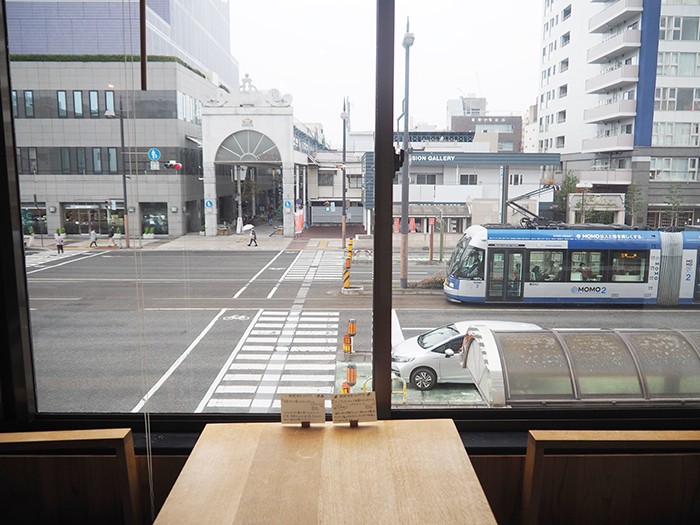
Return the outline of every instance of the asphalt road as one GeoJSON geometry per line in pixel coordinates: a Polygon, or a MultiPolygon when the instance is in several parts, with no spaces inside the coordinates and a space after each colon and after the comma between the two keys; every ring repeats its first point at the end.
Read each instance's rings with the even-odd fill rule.
{"type": "MultiPolygon", "coordinates": [[[[358,333],[353,342],[354,357],[361,365],[360,380],[371,375],[371,263],[358,261],[351,271],[352,284],[365,288],[365,293],[353,295],[341,294],[343,253],[339,250],[289,249],[275,251],[201,252],[185,251],[73,251],[64,256],[27,257],[27,272],[39,411],[98,412],[264,412],[277,410],[279,393],[290,392],[334,392],[344,369],[341,341],[349,319],[357,320],[358,333]]],[[[535,322],[546,328],[697,328],[697,309],[523,307],[466,306],[448,303],[438,290],[395,290],[392,302],[400,329],[393,327],[393,338],[408,337],[449,322],[467,319],[490,319],[535,322]]],[[[441,385],[427,394],[410,390],[409,401],[414,404],[456,403],[473,400],[473,393],[463,386],[441,385]]],[[[442,266],[413,263],[409,265],[409,280],[417,281],[431,275],[442,266]]]]}

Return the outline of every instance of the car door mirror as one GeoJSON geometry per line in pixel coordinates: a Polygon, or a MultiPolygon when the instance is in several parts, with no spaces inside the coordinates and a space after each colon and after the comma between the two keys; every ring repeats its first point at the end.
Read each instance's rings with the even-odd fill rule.
{"type": "Polygon", "coordinates": [[[454,351],[451,349],[446,349],[444,353],[445,357],[449,358],[453,356],[454,356],[454,351]]]}

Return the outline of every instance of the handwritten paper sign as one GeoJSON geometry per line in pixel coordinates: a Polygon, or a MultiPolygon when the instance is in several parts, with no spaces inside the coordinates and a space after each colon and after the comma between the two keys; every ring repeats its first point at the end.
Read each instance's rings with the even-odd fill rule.
{"type": "Polygon", "coordinates": [[[325,403],[323,394],[283,394],[281,397],[281,423],[286,424],[311,423],[325,423],[325,403]]]}
{"type": "Polygon", "coordinates": [[[376,421],[377,417],[375,392],[348,394],[334,394],[331,399],[332,403],[332,415],[333,423],[358,422],[376,421]]]}

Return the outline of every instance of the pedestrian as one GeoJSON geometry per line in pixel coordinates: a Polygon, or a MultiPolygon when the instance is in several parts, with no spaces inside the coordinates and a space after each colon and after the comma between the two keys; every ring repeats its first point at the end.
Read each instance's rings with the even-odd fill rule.
{"type": "Polygon", "coordinates": [[[116,244],[114,238],[114,227],[111,227],[108,234],[108,245],[106,246],[116,246],[116,244]]]}
{"type": "Polygon", "coordinates": [[[89,247],[93,247],[97,248],[97,237],[96,233],[94,229],[91,229],[90,234],[90,243],[89,247]]]}
{"type": "Polygon", "coordinates": [[[255,246],[258,247],[256,231],[253,227],[250,231],[250,240],[248,246],[250,247],[252,243],[255,243],[255,246]]]}
{"type": "Polygon", "coordinates": [[[55,243],[57,250],[57,255],[60,255],[64,253],[64,238],[62,234],[58,232],[55,236],[55,243]]]}

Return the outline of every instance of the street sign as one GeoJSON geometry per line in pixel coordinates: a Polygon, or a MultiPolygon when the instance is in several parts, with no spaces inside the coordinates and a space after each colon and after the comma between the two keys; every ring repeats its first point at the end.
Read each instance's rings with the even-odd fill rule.
{"type": "Polygon", "coordinates": [[[208,200],[205,202],[205,206],[208,208],[214,207],[213,206],[213,202],[212,200],[208,200]]]}
{"type": "Polygon", "coordinates": [[[150,164],[150,170],[160,170],[160,163],[157,161],[151,161],[150,164]]]}
{"type": "Polygon", "coordinates": [[[302,204],[302,200],[299,198],[296,199],[296,204],[300,206],[302,204]]]}
{"type": "Polygon", "coordinates": [[[285,200],[284,204],[285,208],[290,208],[291,206],[291,201],[287,200],[285,200]]]}
{"type": "Polygon", "coordinates": [[[157,161],[159,160],[161,156],[161,152],[156,148],[150,148],[148,152],[148,156],[151,161],[157,161]]]}

